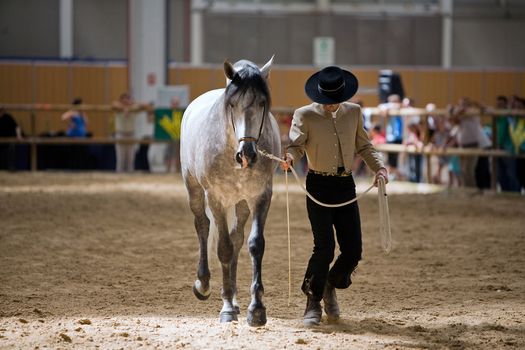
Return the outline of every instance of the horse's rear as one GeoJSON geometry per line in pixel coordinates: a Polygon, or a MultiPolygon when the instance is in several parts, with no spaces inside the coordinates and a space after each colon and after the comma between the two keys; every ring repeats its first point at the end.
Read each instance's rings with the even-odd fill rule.
{"type": "Polygon", "coordinates": [[[252,212],[252,226],[248,241],[254,271],[251,289],[252,300],[248,308],[247,322],[254,327],[266,324],[266,312],[262,302],[263,288],[261,277],[261,267],[264,250],[264,227],[272,195],[272,178],[276,165],[270,160],[257,154],[259,149],[275,154],[280,154],[280,141],[278,125],[269,111],[270,99],[267,81],[272,59],[261,70],[251,62],[240,61],[234,65],[225,62],[225,72],[228,82],[226,89],[215,90],[205,93],[191,103],[184,115],[181,133],[181,158],[183,177],[188,191],[190,207],[195,217],[195,225],[201,247],[197,277],[193,290],[198,299],[205,300],[210,296],[210,273],[208,265],[208,238],[210,230],[210,220],[205,213],[208,206],[217,227],[218,236],[217,253],[222,267],[223,277],[221,323],[236,320],[239,309],[236,299],[237,290],[236,277],[238,255],[244,241],[244,226],[252,212]],[[236,212],[233,227],[228,228],[227,217],[230,207],[236,212]]]}

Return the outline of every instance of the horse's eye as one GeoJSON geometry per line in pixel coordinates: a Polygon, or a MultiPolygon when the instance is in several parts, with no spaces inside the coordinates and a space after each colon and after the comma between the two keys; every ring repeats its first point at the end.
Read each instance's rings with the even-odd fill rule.
{"type": "Polygon", "coordinates": [[[229,103],[229,107],[233,109],[235,106],[233,103],[229,103]]]}
{"type": "Polygon", "coordinates": [[[260,103],[259,101],[259,107],[264,107],[265,105],[265,101],[261,101],[260,103]]]}

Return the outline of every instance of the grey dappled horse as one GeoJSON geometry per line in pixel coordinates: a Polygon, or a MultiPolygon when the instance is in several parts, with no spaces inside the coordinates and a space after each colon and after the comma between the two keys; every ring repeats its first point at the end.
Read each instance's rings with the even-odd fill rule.
{"type": "Polygon", "coordinates": [[[227,81],[227,88],[209,91],[198,97],[189,105],[184,114],[181,132],[181,160],[182,174],[189,196],[190,207],[195,217],[194,222],[200,245],[200,255],[197,276],[193,290],[198,299],[205,300],[210,296],[210,273],[208,263],[208,238],[210,231],[210,220],[206,213],[206,207],[210,208],[211,216],[216,225],[218,235],[217,254],[222,267],[223,279],[222,293],[223,305],[220,315],[220,322],[236,321],[239,309],[236,299],[237,290],[236,281],[238,254],[244,242],[244,228],[250,214],[252,214],[252,228],[247,243],[252,260],[253,270],[251,290],[251,302],[248,308],[247,321],[250,326],[260,326],[266,324],[266,310],[262,300],[264,290],[261,275],[261,267],[265,244],[264,228],[272,195],[272,177],[277,164],[266,158],[258,156],[257,148],[280,155],[280,141],[278,125],[270,112],[270,95],[267,82],[273,58],[260,69],[250,61],[242,60],[233,65],[227,61],[223,64],[227,81]],[[234,213],[233,225],[229,229],[227,218],[230,208],[234,213]]]}

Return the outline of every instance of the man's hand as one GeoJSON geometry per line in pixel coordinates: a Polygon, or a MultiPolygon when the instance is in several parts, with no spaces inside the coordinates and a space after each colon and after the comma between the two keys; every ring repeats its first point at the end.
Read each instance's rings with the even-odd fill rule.
{"type": "Polygon", "coordinates": [[[284,158],[284,162],[282,162],[281,161],[280,166],[283,171],[288,171],[291,166],[292,166],[293,162],[293,156],[289,153],[285,153],[284,158]]]}
{"type": "Polygon", "coordinates": [[[378,181],[379,177],[383,177],[386,185],[388,182],[388,172],[386,168],[380,168],[376,173],[374,181],[374,186],[378,187],[378,181]]]}

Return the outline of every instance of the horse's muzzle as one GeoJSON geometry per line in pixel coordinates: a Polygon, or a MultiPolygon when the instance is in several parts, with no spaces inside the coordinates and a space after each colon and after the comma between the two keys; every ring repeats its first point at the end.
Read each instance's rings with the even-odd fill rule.
{"type": "Polygon", "coordinates": [[[239,147],[238,151],[235,156],[236,161],[240,164],[242,168],[251,167],[257,160],[257,154],[256,143],[253,141],[241,141],[239,147]]]}

